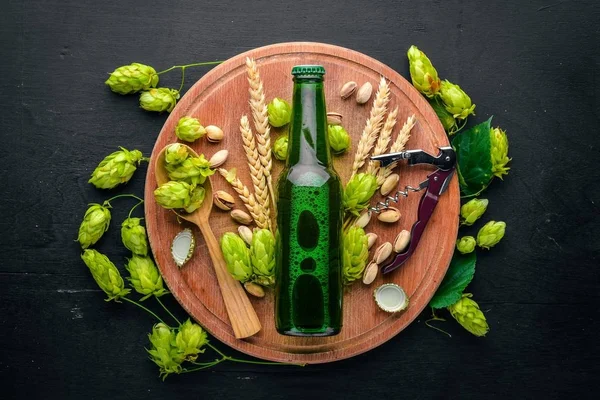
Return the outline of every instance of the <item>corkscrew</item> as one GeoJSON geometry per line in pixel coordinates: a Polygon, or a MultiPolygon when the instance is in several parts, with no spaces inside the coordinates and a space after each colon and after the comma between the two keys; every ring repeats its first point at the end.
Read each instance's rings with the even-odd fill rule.
{"type": "Polygon", "coordinates": [[[427,164],[436,166],[437,170],[432,173],[416,187],[407,185],[402,189],[397,191],[393,196],[389,196],[369,209],[370,212],[378,213],[390,207],[390,203],[398,203],[401,197],[408,197],[410,192],[418,192],[426,189],[419,203],[417,218],[411,229],[411,240],[405,251],[397,254],[391,262],[382,266],[382,273],[388,273],[398,268],[410,258],[416,248],[427,224],[437,205],[439,198],[447,189],[455,170],[456,158],[454,150],[449,147],[439,147],[439,153],[436,157],[421,150],[414,150],[385,154],[371,157],[372,160],[379,161],[380,165],[384,167],[403,159],[408,160],[408,165],[427,164]]]}

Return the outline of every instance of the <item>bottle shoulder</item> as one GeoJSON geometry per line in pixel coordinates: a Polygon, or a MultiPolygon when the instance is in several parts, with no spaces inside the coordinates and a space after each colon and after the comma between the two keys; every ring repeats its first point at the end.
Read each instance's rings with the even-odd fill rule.
{"type": "Polygon", "coordinates": [[[316,187],[324,185],[325,183],[342,186],[339,176],[333,168],[317,164],[297,164],[292,166],[286,167],[282,170],[279,180],[279,182],[285,181],[300,186],[314,186],[316,187]]]}

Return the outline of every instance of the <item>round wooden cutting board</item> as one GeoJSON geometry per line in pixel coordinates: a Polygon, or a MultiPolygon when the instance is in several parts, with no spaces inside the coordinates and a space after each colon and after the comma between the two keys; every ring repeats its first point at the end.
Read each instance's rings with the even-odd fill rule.
{"type": "MultiPolygon", "coordinates": [[[[408,116],[414,114],[417,121],[408,144],[407,149],[421,149],[437,155],[437,146],[448,146],[448,139],[436,115],[423,97],[402,76],[383,64],[363,54],[336,46],[314,43],[285,43],[258,48],[232,58],[210,71],[185,94],[164,124],[154,148],[146,179],[145,194],[145,211],[147,230],[155,259],[170,290],[191,316],[219,340],[240,351],[259,358],[284,362],[321,363],[344,359],[367,351],[387,341],[408,326],[427,305],[444,276],[452,256],[458,229],[459,193],[457,179],[453,178],[449,189],[441,198],[416,251],[408,262],[388,275],[380,275],[369,287],[358,281],[345,290],[343,327],[339,335],[326,338],[299,338],[279,335],[274,328],[273,294],[271,289],[263,300],[249,296],[262,324],[262,330],[250,338],[239,340],[234,337],[204,240],[196,227],[179,222],[175,214],[158,206],[154,200],[155,178],[154,161],[159,151],[166,145],[177,141],[174,130],[179,119],[184,116],[197,117],[204,126],[213,125],[222,127],[226,138],[219,144],[208,143],[204,138],[190,145],[208,158],[220,149],[228,149],[229,157],[223,168],[237,168],[239,178],[251,189],[251,182],[242,145],[238,124],[242,115],[251,116],[245,65],[246,56],[256,60],[264,86],[267,102],[276,97],[291,100],[292,85],[291,68],[299,64],[320,64],[326,68],[325,87],[328,110],[343,114],[342,124],[352,136],[352,147],[346,155],[335,158],[334,164],[344,183],[348,181],[353,157],[381,76],[388,80],[391,88],[390,110],[399,106],[398,120],[393,136],[393,140],[408,116]],[[411,299],[408,309],[400,314],[388,314],[378,309],[373,298],[373,289],[386,282],[393,282],[402,286],[411,299]],[[170,247],[174,236],[187,226],[193,229],[197,244],[192,259],[180,270],[171,258],[170,247]],[[340,87],[350,79],[360,84],[370,82],[374,88],[374,95],[366,105],[358,105],[353,97],[342,101],[339,94],[340,87]]],[[[373,218],[365,231],[378,233],[379,238],[371,251],[386,241],[392,241],[401,229],[409,230],[415,221],[421,193],[414,193],[396,205],[403,217],[397,224],[387,225],[373,218]]],[[[426,166],[407,167],[404,162],[396,170],[400,175],[400,185],[415,185],[424,180],[434,168],[426,166]]],[[[214,208],[211,217],[211,226],[217,239],[226,231],[236,231],[237,226],[226,212],[214,208]]],[[[216,174],[212,178],[213,190],[224,190],[235,194],[222,177],[216,174]]],[[[284,164],[274,159],[274,182],[284,164]]],[[[272,142],[287,129],[283,127],[272,131],[272,142]]],[[[236,197],[236,207],[244,209],[240,200],[236,197]]],[[[381,200],[378,192],[372,201],[381,200]]]]}

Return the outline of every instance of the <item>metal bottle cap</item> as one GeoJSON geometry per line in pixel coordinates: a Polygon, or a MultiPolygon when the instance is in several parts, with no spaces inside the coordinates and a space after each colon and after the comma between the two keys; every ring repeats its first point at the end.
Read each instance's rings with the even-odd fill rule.
{"type": "Polygon", "coordinates": [[[392,283],[388,283],[382,285],[375,289],[374,296],[376,303],[381,310],[391,313],[399,312],[405,310],[409,304],[409,298],[400,286],[392,283]]]}

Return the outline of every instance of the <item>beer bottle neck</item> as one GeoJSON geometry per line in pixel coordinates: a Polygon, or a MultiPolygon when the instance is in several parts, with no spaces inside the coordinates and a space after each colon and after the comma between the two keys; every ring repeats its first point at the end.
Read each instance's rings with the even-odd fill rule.
{"type": "Polygon", "coordinates": [[[293,92],[292,116],[289,137],[289,144],[287,166],[292,166],[297,164],[330,166],[331,160],[327,131],[327,126],[325,98],[322,78],[295,77],[293,92]]]}

